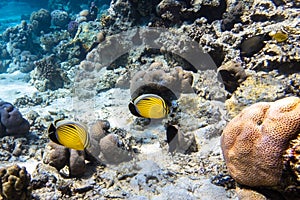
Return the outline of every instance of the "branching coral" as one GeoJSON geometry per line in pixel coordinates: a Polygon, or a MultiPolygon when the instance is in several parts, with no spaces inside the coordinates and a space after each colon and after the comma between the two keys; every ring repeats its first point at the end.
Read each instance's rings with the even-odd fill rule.
{"type": "Polygon", "coordinates": [[[28,174],[25,168],[25,167],[20,168],[19,166],[15,165],[9,167],[0,169],[0,195],[1,199],[18,200],[27,200],[32,199],[31,197],[31,193],[32,189],[30,183],[30,178],[31,180],[30,174],[28,174]]]}

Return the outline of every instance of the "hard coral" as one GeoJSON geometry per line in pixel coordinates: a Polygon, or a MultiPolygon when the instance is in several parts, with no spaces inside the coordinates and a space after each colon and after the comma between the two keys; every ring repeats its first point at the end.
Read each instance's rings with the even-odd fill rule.
{"type": "Polygon", "coordinates": [[[7,102],[0,102],[0,137],[7,135],[23,135],[27,133],[28,133],[30,126],[28,121],[22,117],[22,114],[11,104],[7,102]]]}
{"type": "Polygon", "coordinates": [[[60,10],[55,10],[51,12],[51,16],[52,24],[55,26],[57,26],[61,28],[66,28],[70,20],[70,19],[67,12],[60,10]]]}
{"type": "Polygon", "coordinates": [[[20,168],[19,166],[15,165],[9,167],[0,169],[0,195],[0,199],[19,200],[27,200],[32,199],[31,197],[31,193],[32,189],[30,183],[30,178],[31,180],[30,174],[28,174],[25,168],[25,167],[20,168]]]}
{"type": "Polygon", "coordinates": [[[49,11],[45,9],[40,9],[39,11],[35,12],[32,13],[30,17],[30,23],[32,24],[33,30],[35,34],[40,35],[41,31],[46,32],[48,32],[50,30],[51,20],[51,16],[49,11]]]}
{"type": "Polygon", "coordinates": [[[47,89],[54,90],[55,90],[64,86],[64,78],[66,78],[63,74],[59,68],[59,67],[55,60],[55,55],[51,55],[49,56],[37,61],[34,63],[36,67],[31,76],[34,82],[35,87],[39,90],[42,91],[46,91],[47,89]]]}
{"type": "Polygon", "coordinates": [[[221,145],[226,164],[230,174],[238,183],[249,186],[275,186],[279,184],[282,178],[283,164],[283,155],[287,149],[290,141],[296,138],[300,131],[300,98],[296,97],[288,97],[283,99],[268,103],[266,102],[260,102],[246,108],[234,118],[232,119],[224,130],[221,139],[221,145]]]}

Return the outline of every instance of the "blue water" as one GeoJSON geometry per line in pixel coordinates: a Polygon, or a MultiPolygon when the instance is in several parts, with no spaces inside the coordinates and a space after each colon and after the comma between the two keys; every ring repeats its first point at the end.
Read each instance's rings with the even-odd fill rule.
{"type": "MultiPolygon", "coordinates": [[[[30,16],[33,11],[37,11],[42,8],[47,9],[49,9],[48,3],[53,2],[53,0],[15,0],[14,1],[8,0],[1,0],[0,3],[0,33],[1,33],[6,30],[6,28],[20,24],[21,19],[22,20],[29,20],[30,16]]],[[[99,1],[95,1],[97,6],[98,6],[100,14],[106,10],[108,8],[111,1],[109,0],[97,0],[99,1]]],[[[84,0],[80,1],[77,2],[82,2],[82,4],[78,6],[83,9],[84,9],[88,8],[88,3],[91,1],[84,0]]],[[[60,1],[63,2],[69,2],[66,0],[64,1],[60,1]]],[[[73,1],[74,3],[74,0],[70,0],[68,1],[73,1]]],[[[75,11],[73,12],[77,12],[79,11],[75,11]]]]}
{"type": "Polygon", "coordinates": [[[15,1],[1,1],[0,6],[0,32],[2,32],[7,28],[11,26],[15,26],[15,25],[19,24],[22,19],[27,20],[29,20],[30,14],[34,11],[38,10],[41,8],[47,8],[47,1],[43,1],[33,0],[29,1],[23,0],[15,1]]]}

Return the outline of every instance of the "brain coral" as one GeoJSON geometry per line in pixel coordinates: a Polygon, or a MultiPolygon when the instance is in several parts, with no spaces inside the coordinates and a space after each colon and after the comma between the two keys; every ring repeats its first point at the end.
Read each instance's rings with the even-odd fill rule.
{"type": "Polygon", "coordinates": [[[287,149],[291,140],[295,139],[300,132],[300,98],[296,97],[289,97],[269,103],[265,102],[256,103],[244,109],[234,118],[230,121],[224,130],[221,139],[221,145],[225,161],[230,174],[238,183],[254,187],[257,186],[275,186],[279,184],[282,178],[283,162],[283,154],[287,149]]]}

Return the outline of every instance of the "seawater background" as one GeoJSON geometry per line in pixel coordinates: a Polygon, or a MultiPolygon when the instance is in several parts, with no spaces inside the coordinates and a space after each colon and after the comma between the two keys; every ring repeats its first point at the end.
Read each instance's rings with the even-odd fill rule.
{"type": "MultiPolygon", "coordinates": [[[[24,20],[29,21],[31,13],[34,11],[37,11],[42,8],[47,9],[48,9],[48,4],[51,3],[51,0],[48,1],[44,0],[17,0],[13,1],[9,0],[1,0],[0,3],[0,33],[2,33],[7,28],[19,24],[21,20],[24,20]]],[[[99,15],[103,12],[108,8],[111,1],[109,0],[99,0],[101,1],[97,1],[97,6],[99,6],[99,15]]],[[[82,9],[87,9],[89,5],[86,5],[82,4],[82,9]]]]}
{"type": "Polygon", "coordinates": [[[21,20],[29,20],[31,12],[35,11],[41,8],[47,8],[48,2],[43,0],[31,0],[25,1],[27,0],[7,1],[4,0],[0,1],[0,33],[1,33],[7,28],[11,26],[14,26],[20,23],[21,20]]]}

